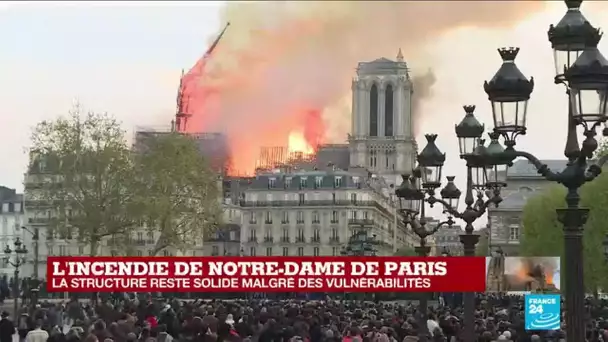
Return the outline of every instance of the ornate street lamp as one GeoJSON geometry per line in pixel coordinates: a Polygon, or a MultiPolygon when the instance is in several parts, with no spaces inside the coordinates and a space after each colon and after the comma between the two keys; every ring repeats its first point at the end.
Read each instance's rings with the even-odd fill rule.
{"type": "Polygon", "coordinates": [[[555,25],[550,25],[548,36],[554,52],[554,61],[556,73],[555,80],[555,84],[565,82],[564,74],[567,69],[573,64],[587,47],[587,37],[591,34],[598,32],[580,12],[581,0],[570,0],[565,2],[568,9],[563,18],[555,25]]]}
{"type": "Polygon", "coordinates": [[[526,125],[528,101],[533,90],[534,84],[533,78],[527,79],[516,66],[514,60],[521,49],[511,47],[498,49],[503,62],[498,71],[491,80],[484,83],[484,88],[491,102],[494,126],[494,131],[504,136],[507,148],[514,146],[516,138],[520,135],[525,135],[527,129],[526,125]]]}
{"type": "Polygon", "coordinates": [[[355,232],[349,239],[346,245],[341,248],[340,254],[343,256],[377,256],[377,251],[375,247],[374,247],[377,243],[376,236],[375,234],[370,237],[365,229],[362,229],[355,232]]]}
{"type": "Polygon", "coordinates": [[[597,48],[602,35],[597,31],[593,31],[587,38],[587,47],[577,60],[566,71],[564,77],[569,86],[569,98],[572,111],[572,116],[576,123],[584,127],[586,139],[583,143],[583,152],[587,152],[587,157],[592,157],[592,153],[597,149],[597,142],[594,137],[596,129],[600,124],[606,122],[607,117],[608,77],[608,62],[597,48]]]}
{"type": "MultiPolygon", "coordinates": [[[[436,177],[428,180],[423,179],[423,201],[428,203],[432,206],[437,203],[442,204],[445,213],[449,215],[448,220],[452,221],[452,217],[459,218],[465,222],[465,232],[460,236],[465,256],[475,256],[475,247],[479,240],[479,235],[474,233],[473,223],[485,213],[490,204],[498,205],[502,200],[500,193],[501,188],[506,185],[502,180],[506,175],[506,162],[503,156],[504,150],[498,141],[498,133],[489,136],[492,140],[489,146],[485,147],[481,138],[483,131],[483,126],[474,116],[474,106],[465,106],[465,118],[454,128],[460,143],[460,158],[466,161],[467,169],[467,183],[464,202],[467,207],[462,211],[457,210],[461,192],[454,183],[454,177],[449,177],[446,185],[440,192],[441,198],[436,197],[435,190],[441,186],[441,179],[436,177]]],[[[440,170],[445,160],[445,154],[441,154],[435,143],[436,135],[427,135],[428,144],[417,158],[422,169],[432,166],[440,170]],[[430,151],[427,156],[422,154],[426,151],[430,151]]],[[[474,341],[474,321],[475,299],[474,293],[465,293],[464,298],[465,320],[465,341],[474,341]]],[[[503,125],[503,132],[511,137],[525,132],[525,119],[518,124],[503,125]]],[[[492,98],[496,103],[513,100],[506,95],[511,94],[503,84],[502,88],[496,88],[503,92],[492,98]]],[[[516,109],[515,118],[521,115],[525,118],[525,113],[516,109]]],[[[502,110],[505,106],[497,106],[498,110],[502,110]]],[[[517,100],[528,101],[520,96],[517,100]]],[[[505,69],[514,69],[510,66],[505,69]]]]}
{"type": "Polygon", "coordinates": [[[13,285],[14,303],[14,310],[16,316],[18,311],[19,306],[18,301],[19,303],[19,271],[20,267],[27,262],[25,255],[29,252],[25,246],[18,237],[14,242],[14,250],[7,244],[4,250],[5,258],[4,256],[4,261],[13,267],[14,267],[14,281],[13,285]],[[11,256],[14,252],[14,258],[11,260],[11,256]]]}
{"type": "MultiPolygon", "coordinates": [[[[567,336],[574,341],[585,340],[584,282],[582,264],[582,231],[587,219],[589,209],[580,207],[580,187],[598,176],[608,157],[603,157],[594,164],[591,159],[598,146],[595,136],[598,126],[606,123],[608,116],[607,104],[608,94],[608,62],[597,48],[602,35],[582,15],[579,10],[582,0],[565,0],[568,11],[559,23],[549,28],[549,40],[554,51],[556,71],[555,81],[566,86],[569,100],[567,135],[564,152],[569,162],[562,172],[553,172],[534,155],[515,149],[517,137],[526,133],[527,104],[534,87],[533,78],[527,79],[515,65],[514,60],[520,50],[516,48],[498,49],[504,63],[493,78],[484,84],[484,88],[492,105],[495,125],[492,139],[484,160],[495,165],[509,166],[517,157],[523,157],[530,161],[544,178],[561,184],[567,189],[566,208],[557,210],[558,219],[564,226],[566,273],[565,297],[567,310],[566,318],[567,336]],[[503,137],[506,148],[501,152],[493,146],[499,135],[503,137]],[[585,138],[581,145],[578,141],[577,126],[582,126],[585,138]]],[[[487,184],[501,187],[506,184],[505,178],[488,180],[487,184]]],[[[603,135],[608,137],[608,128],[604,127],[603,135]]],[[[499,172],[491,172],[495,177],[499,172]]]]}

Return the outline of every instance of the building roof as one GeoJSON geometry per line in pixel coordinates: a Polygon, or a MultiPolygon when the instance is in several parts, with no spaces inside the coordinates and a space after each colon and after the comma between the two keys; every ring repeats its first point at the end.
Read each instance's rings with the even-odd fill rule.
{"type": "Polygon", "coordinates": [[[9,213],[15,213],[15,203],[21,203],[19,212],[24,212],[24,208],[23,204],[24,198],[23,194],[17,193],[15,189],[7,188],[9,187],[0,186],[0,204],[8,203],[8,211],[4,212],[4,205],[0,205],[0,214],[9,213]]]}
{"type": "Polygon", "coordinates": [[[394,61],[383,57],[369,62],[361,62],[358,64],[357,73],[359,76],[370,75],[388,75],[407,74],[408,70],[407,62],[401,61],[394,61]]]}
{"type": "MultiPolygon", "coordinates": [[[[524,178],[541,179],[543,178],[538,172],[534,165],[526,159],[519,159],[514,162],[513,166],[509,167],[507,175],[508,179],[519,179],[524,178]]],[[[568,160],[541,160],[541,162],[547,164],[551,171],[558,172],[563,170],[566,166],[568,160]]]]}
{"type": "Polygon", "coordinates": [[[519,211],[523,209],[528,199],[535,195],[535,192],[530,189],[526,188],[521,188],[516,191],[510,193],[504,197],[502,202],[499,204],[498,208],[491,207],[490,211],[510,211],[515,210],[519,211]]]}

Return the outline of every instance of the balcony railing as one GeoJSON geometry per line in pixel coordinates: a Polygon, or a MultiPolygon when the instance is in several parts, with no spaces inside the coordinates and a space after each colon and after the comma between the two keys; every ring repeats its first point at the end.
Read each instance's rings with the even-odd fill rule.
{"type": "Polygon", "coordinates": [[[318,236],[314,237],[311,238],[311,243],[319,243],[321,242],[321,238],[318,236]]]}
{"type": "Polygon", "coordinates": [[[349,219],[348,221],[349,225],[362,225],[366,226],[370,225],[374,225],[374,220],[370,219],[358,219],[354,218],[356,219],[349,219]]]}
{"type": "Polygon", "coordinates": [[[304,236],[299,236],[297,237],[296,238],[296,243],[304,243],[305,241],[305,240],[304,236]]]}
{"type": "Polygon", "coordinates": [[[338,236],[333,236],[329,238],[330,245],[331,244],[335,244],[340,243],[340,240],[338,236]]]}
{"type": "Polygon", "coordinates": [[[248,240],[248,242],[257,242],[257,237],[249,237],[248,240]]]}
{"type": "Polygon", "coordinates": [[[265,237],[264,238],[264,242],[270,243],[274,241],[274,238],[271,236],[267,236],[265,237]]]}
{"type": "Polygon", "coordinates": [[[282,237],[281,238],[281,242],[286,243],[290,243],[290,238],[288,236],[284,236],[282,237]]]}

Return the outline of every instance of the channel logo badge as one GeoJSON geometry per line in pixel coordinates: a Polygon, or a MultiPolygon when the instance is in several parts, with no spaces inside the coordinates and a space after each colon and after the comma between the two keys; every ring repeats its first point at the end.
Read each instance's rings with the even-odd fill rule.
{"type": "Polygon", "coordinates": [[[532,330],[543,331],[548,330],[559,330],[561,326],[561,298],[559,294],[525,294],[525,330],[532,330]]]}

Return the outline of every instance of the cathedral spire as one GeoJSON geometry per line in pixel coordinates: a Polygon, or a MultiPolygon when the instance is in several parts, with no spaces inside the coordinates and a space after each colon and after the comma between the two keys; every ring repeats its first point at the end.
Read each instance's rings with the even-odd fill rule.
{"type": "Polygon", "coordinates": [[[180,80],[177,97],[177,105],[175,117],[174,122],[172,120],[172,130],[178,132],[184,132],[186,128],[187,119],[191,116],[187,112],[186,106],[188,101],[184,101],[184,85],[185,87],[184,80],[185,72],[182,68],[182,74],[180,80]]]}
{"type": "Polygon", "coordinates": [[[404,62],[404,57],[401,49],[400,47],[398,53],[397,58],[397,62],[404,62]]]}

